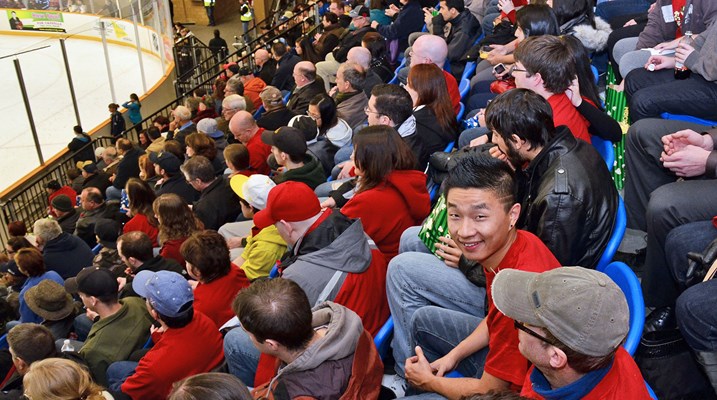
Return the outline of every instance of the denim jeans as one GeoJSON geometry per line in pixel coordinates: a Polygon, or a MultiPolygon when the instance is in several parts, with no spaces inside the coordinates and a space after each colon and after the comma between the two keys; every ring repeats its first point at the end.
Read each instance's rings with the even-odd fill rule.
{"type": "Polygon", "coordinates": [[[106,199],[109,200],[120,200],[121,198],[121,193],[122,189],[115,188],[114,186],[109,186],[106,190],[106,199]]]}
{"type": "Polygon", "coordinates": [[[133,375],[138,364],[138,362],[130,361],[118,361],[113,363],[108,367],[107,372],[108,389],[113,392],[121,392],[121,386],[126,380],[128,378],[133,375]]]}
{"type": "Polygon", "coordinates": [[[677,300],[676,313],[678,325],[683,336],[689,345],[697,351],[710,352],[717,351],[717,308],[714,307],[715,297],[715,293],[717,293],[717,279],[713,279],[706,282],[701,283],[691,287],[684,292],[677,300]]]}
{"type": "Polygon", "coordinates": [[[92,327],[93,323],[87,316],[86,314],[79,314],[75,319],[73,325],[79,341],[85,341],[92,327]]]}
{"type": "Polygon", "coordinates": [[[404,365],[406,358],[413,355],[411,330],[414,314],[422,307],[434,305],[445,309],[458,311],[482,319],[485,315],[485,289],[471,284],[459,270],[448,266],[433,254],[417,252],[405,252],[394,257],[389,264],[387,278],[387,292],[389,305],[395,326],[392,344],[396,371],[400,376],[404,376],[404,365]]]}
{"type": "Polygon", "coordinates": [[[246,331],[240,326],[228,332],[224,338],[224,353],[230,373],[237,377],[249,387],[254,387],[254,380],[259,361],[260,354],[259,350],[255,347],[246,331]]]}
{"type": "Polygon", "coordinates": [[[614,18],[619,16],[631,14],[637,14],[646,12],[650,6],[650,2],[646,0],[621,0],[601,1],[599,0],[595,10],[595,16],[602,18],[604,21],[609,22],[614,18]]]}
{"type": "Polygon", "coordinates": [[[679,293],[686,289],[686,275],[688,264],[686,256],[690,252],[702,253],[713,240],[717,239],[717,230],[711,221],[699,221],[685,224],[672,229],[665,239],[665,249],[667,266],[671,271],[679,293]]]}

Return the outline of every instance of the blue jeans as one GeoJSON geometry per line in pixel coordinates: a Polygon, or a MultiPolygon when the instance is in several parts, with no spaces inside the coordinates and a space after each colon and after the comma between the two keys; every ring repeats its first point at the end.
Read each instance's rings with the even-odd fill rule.
{"type": "Polygon", "coordinates": [[[667,266],[671,271],[679,293],[686,289],[686,275],[688,264],[686,255],[690,252],[702,253],[713,240],[717,239],[717,230],[711,221],[699,221],[685,224],[672,229],[667,236],[665,240],[665,251],[667,266]]]}
{"type": "Polygon", "coordinates": [[[464,130],[459,136],[458,144],[458,148],[462,148],[469,145],[472,140],[485,135],[489,132],[488,128],[484,127],[475,127],[477,128],[472,128],[464,130]]]}
{"type": "MultiPolygon", "coordinates": [[[[386,284],[389,305],[395,326],[392,344],[396,372],[403,377],[405,359],[414,354],[412,344],[414,340],[411,334],[414,315],[419,309],[428,306],[437,306],[445,309],[458,311],[482,319],[485,315],[485,289],[471,284],[459,270],[448,266],[433,254],[417,252],[405,252],[394,257],[389,264],[386,284]]],[[[406,244],[400,246],[405,248],[406,244]]]]}
{"type": "Polygon", "coordinates": [[[715,295],[717,292],[717,279],[713,279],[706,282],[701,283],[691,287],[684,292],[677,300],[676,313],[678,325],[683,336],[689,345],[695,350],[700,351],[712,352],[717,351],[717,308],[714,307],[715,295]]]}
{"type": "Polygon", "coordinates": [[[85,341],[92,327],[93,323],[87,316],[86,314],[81,314],[76,317],[73,324],[75,331],[78,336],[78,341],[85,341]]]}
{"type": "Polygon", "coordinates": [[[133,375],[138,364],[138,362],[130,361],[117,361],[110,365],[107,370],[107,374],[108,390],[115,392],[121,392],[121,386],[126,380],[128,378],[133,375]]]}
{"type": "Polygon", "coordinates": [[[246,331],[240,326],[228,332],[224,338],[224,353],[230,373],[236,376],[249,387],[254,387],[254,380],[259,361],[260,354],[259,350],[255,347],[246,331]]]}
{"type": "Polygon", "coordinates": [[[647,11],[650,5],[650,2],[646,0],[613,0],[601,2],[599,0],[595,11],[595,16],[599,17],[609,23],[614,18],[620,16],[632,14],[639,14],[647,11]]]}
{"type": "Polygon", "coordinates": [[[106,190],[106,199],[109,200],[121,200],[121,195],[122,189],[115,188],[114,186],[109,186],[106,190]]]}

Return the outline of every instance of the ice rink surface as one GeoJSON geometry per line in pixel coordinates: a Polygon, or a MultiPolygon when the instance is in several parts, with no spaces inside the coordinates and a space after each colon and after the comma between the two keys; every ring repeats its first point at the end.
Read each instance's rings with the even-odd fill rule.
{"type": "MultiPolygon", "coordinates": [[[[59,38],[27,37],[0,34],[0,57],[22,51],[49,45],[51,47],[18,56],[20,63],[44,159],[48,160],[64,148],[73,138],[72,128],[76,123],[68,82],[65,71],[59,38]]],[[[0,131],[0,192],[40,165],[32,136],[13,61],[14,56],[0,60],[0,119],[3,127],[0,131]]],[[[107,106],[112,100],[102,43],[97,41],[70,38],[65,41],[82,125],[86,132],[109,118],[107,106]]],[[[137,50],[131,47],[109,44],[108,49],[117,101],[120,105],[129,99],[129,93],[137,93],[141,98],[143,90],[137,50]]],[[[160,59],[143,52],[143,59],[147,88],[151,88],[163,75],[160,59]]],[[[149,115],[153,110],[142,109],[143,115],[149,115]]]]}

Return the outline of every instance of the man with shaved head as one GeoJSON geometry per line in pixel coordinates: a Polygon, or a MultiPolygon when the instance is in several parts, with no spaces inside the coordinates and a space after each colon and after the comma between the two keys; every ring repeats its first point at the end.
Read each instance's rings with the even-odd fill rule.
{"type": "Polygon", "coordinates": [[[287,108],[298,115],[302,115],[306,114],[310,100],[318,94],[325,93],[323,82],[317,78],[315,65],[308,61],[302,61],[297,63],[293,70],[293,77],[296,83],[295,89],[293,91],[287,104],[287,108]]]}
{"type": "Polygon", "coordinates": [[[375,73],[370,67],[372,57],[370,51],[363,47],[354,47],[349,52],[347,56],[347,62],[355,64],[361,67],[365,71],[366,75],[364,82],[364,86],[363,90],[367,97],[370,97],[372,88],[377,85],[385,83],[378,74],[375,73]]]}
{"type": "Polygon", "coordinates": [[[258,69],[255,75],[264,81],[266,85],[270,85],[276,70],[276,61],[272,59],[271,54],[267,50],[263,49],[258,49],[254,54],[254,62],[258,69]]]}
{"type": "MultiPolygon", "coordinates": [[[[421,64],[434,64],[443,69],[448,53],[448,48],[444,39],[435,35],[423,35],[416,39],[412,47],[410,58],[410,66],[421,64]]],[[[449,94],[456,113],[459,111],[460,95],[455,77],[449,73],[443,70],[449,94]]],[[[405,84],[405,78],[402,80],[405,84]]],[[[407,72],[404,76],[407,77],[407,72]]]]}
{"type": "Polygon", "coordinates": [[[265,129],[259,127],[251,114],[245,111],[238,111],[231,119],[229,123],[229,128],[237,141],[245,145],[249,152],[250,159],[249,163],[250,165],[247,170],[240,171],[240,173],[245,175],[260,174],[269,175],[270,169],[266,162],[267,157],[271,152],[271,147],[261,141],[261,134],[265,129]]]}

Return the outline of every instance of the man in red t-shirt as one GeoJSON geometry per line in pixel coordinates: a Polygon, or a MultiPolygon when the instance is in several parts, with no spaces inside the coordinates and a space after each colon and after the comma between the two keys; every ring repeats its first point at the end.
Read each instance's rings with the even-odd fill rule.
{"type": "MultiPolygon", "coordinates": [[[[456,266],[471,282],[475,281],[476,270],[482,266],[487,296],[487,315],[483,319],[455,308],[428,305],[417,309],[410,319],[410,336],[416,355],[405,360],[405,378],[412,386],[450,398],[459,398],[477,393],[485,393],[491,390],[519,390],[529,366],[528,362],[518,351],[518,336],[512,321],[499,312],[492,303],[491,286],[496,273],[501,270],[512,269],[540,272],[559,267],[559,263],[543,243],[534,234],[514,228],[522,208],[515,200],[513,172],[508,165],[490,157],[475,155],[459,160],[444,182],[446,196],[449,239],[439,246],[438,255],[444,257],[446,264],[456,266]],[[443,375],[454,369],[471,378],[457,379],[447,378],[443,375]]],[[[394,263],[400,255],[390,263],[388,281],[412,274],[394,263]]],[[[395,284],[388,286],[389,299],[411,296],[410,290],[395,284]]],[[[438,284],[449,290],[441,280],[425,276],[420,289],[423,293],[438,284]]],[[[455,273],[444,267],[443,274],[456,276],[456,286],[461,284],[455,273]]],[[[408,316],[404,313],[402,318],[394,314],[395,324],[401,324],[408,316]]],[[[395,302],[389,301],[392,313],[396,311],[395,302]]],[[[477,302],[483,299],[468,299],[477,302]]],[[[404,361],[396,358],[397,364],[404,361]]]]}
{"type": "Polygon", "coordinates": [[[642,376],[634,361],[621,345],[629,331],[629,310],[623,291],[604,273],[580,267],[566,267],[540,273],[511,270],[504,270],[497,274],[493,282],[493,302],[499,311],[515,321],[514,325],[518,332],[520,352],[533,364],[526,378],[520,395],[533,399],[556,398],[577,398],[590,400],[605,399],[650,399],[642,376]]]}
{"type": "Polygon", "coordinates": [[[246,111],[239,111],[230,118],[229,129],[237,140],[246,146],[249,153],[250,160],[249,161],[250,167],[246,170],[240,171],[240,173],[245,175],[260,174],[269,175],[270,169],[266,161],[268,156],[271,152],[271,147],[261,141],[261,134],[265,129],[258,127],[252,115],[246,111]]]}
{"type": "Polygon", "coordinates": [[[458,85],[454,76],[443,69],[445,63],[448,55],[448,46],[446,42],[442,37],[435,35],[422,35],[416,39],[411,48],[410,53],[410,63],[409,68],[405,68],[405,75],[402,80],[404,84],[410,67],[420,64],[429,64],[433,63],[442,69],[444,74],[448,91],[454,110],[457,114],[460,108],[459,104],[461,99],[458,85]]]}

